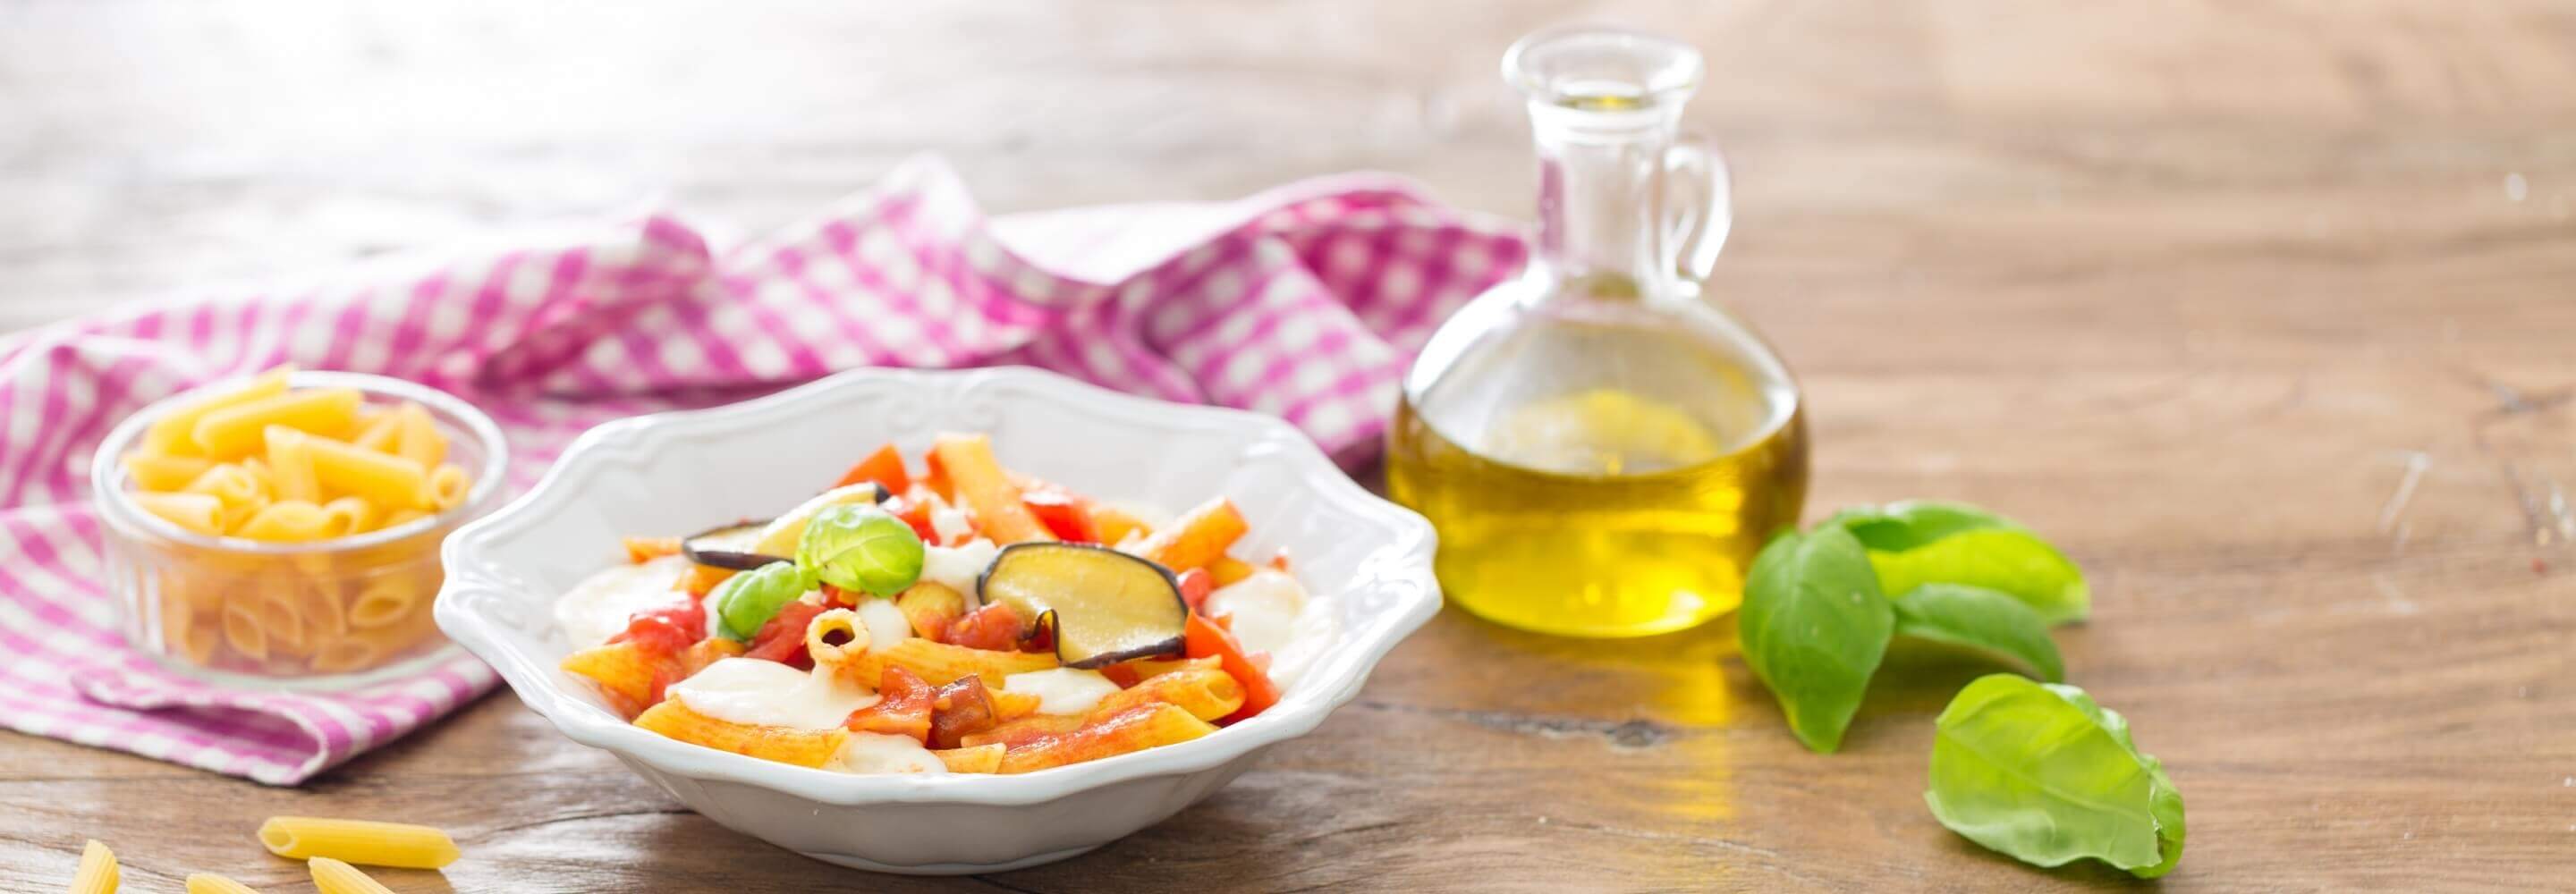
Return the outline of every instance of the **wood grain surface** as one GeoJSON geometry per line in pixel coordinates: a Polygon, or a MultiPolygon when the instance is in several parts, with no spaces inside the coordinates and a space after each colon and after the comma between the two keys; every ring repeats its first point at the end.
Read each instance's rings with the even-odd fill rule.
{"type": "MultiPolygon", "coordinates": [[[[1521,215],[1532,189],[1524,126],[1494,62],[1514,35],[1562,19],[1622,20],[1681,33],[1709,52],[1712,76],[1690,119],[1723,139],[1735,162],[1740,218],[1716,288],[1763,327],[1803,377],[1816,447],[1812,518],[1842,504],[1927,495],[1972,500],[2014,515],[2061,543],[2093,575],[2095,619],[2059,633],[2072,679],[2127,716],[2188,799],[2190,846],[2167,891],[2567,890],[2576,870],[2576,226],[2576,6],[2348,0],[2102,4],[1840,0],[1805,2],[1241,2],[733,4],[0,2],[0,329],[551,217],[611,213],[653,196],[749,232],[784,223],[917,151],[945,153],[994,210],[1237,195],[1298,176],[1369,167],[1415,175],[1458,204],[1521,215]]],[[[272,812],[401,818],[453,829],[468,855],[444,873],[387,873],[397,891],[585,891],[2048,890],[2137,886],[2098,865],[2042,872],[1984,852],[1938,826],[1921,802],[1933,715],[1980,666],[1957,655],[1899,652],[1836,756],[1805,753],[1736,656],[1728,624],[1646,641],[1589,644],[1513,633],[1449,611],[1393,654],[1356,702],[1212,799],[1153,829],[1068,863],[981,878],[918,881],[834,869],[722,830],[550,728],[506,693],[293,791],[45,740],[0,733],[0,890],[60,890],[85,836],[116,845],[130,890],[174,890],[187,871],[221,871],[273,890],[305,890],[300,867],[260,853],[249,833],[272,812]]]]}

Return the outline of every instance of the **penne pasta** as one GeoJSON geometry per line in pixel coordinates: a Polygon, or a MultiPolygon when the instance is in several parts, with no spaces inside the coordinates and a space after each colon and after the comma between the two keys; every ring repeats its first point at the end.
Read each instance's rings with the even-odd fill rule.
{"type": "Polygon", "coordinates": [[[354,389],[332,388],[294,391],[239,403],[208,412],[196,421],[192,434],[197,446],[205,455],[220,460],[238,459],[260,448],[265,430],[274,424],[316,433],[344,433],[352,424],[362,396],[354,389]]]}
{"type": "Polygon", "coordinates": [[[309,542],[330,537],[330,520],[319,505],[302,500],[284,500],[269,504],[256,511],[233,532],[239,536],[271,542],[309,542]]]}
{"type": "Polygon", "coordinates": [[[102,842],[92,839],[87,841],[69,889],[70,894],[113,894],[119,889],[121,872],[114,854],[102,842]]]}
{"type": "Polygon", "coordinates": [[[1102,544],[1117,545],[1131,538],[1149,536],[1152,532],[1150,526],[1137,516],[1125,510],[1097,503],[1092,503],[1083,508],[1102,544]]]}
{"type": "Polygon", "coordinates": [[[186,492],[212,495],[223,501],[228,507],[248,504],[254,501],[264,502],[267,498],[265,487],[243,467],[233,463],[214,464],[180,490],[186,492]]]}
{"type": "Polygon", "coordinates": [[[996,772],[1006,774],[1027,773],[1195,739],[1215,731],[1215,727],[1175,705],[1155,704],[1134,709],[1103,721],[1089,724],[1061,736],[1049,738],[1007,751],[996,772]]]}
{"type": "Polygon", "coordinates": [[[678,740],[754,757],[818,769],[831,761],[849,735],[844,729],[812,730],[734,723],[702,715],[674,698],[652,706],[633,720],[634,725],[678,740]]]}
{"type": "Polygon", "coordinates": [[[271,474],[273,495],[280,500],[296,500],[318,503],[323,499],[321,487],[314,470],[307,433],[281,425],[271,425],[265,430],[266,458],[271,474]]]}
{"type": "Polygon", "coordinates": [[[285,593],[272,591],[258,595],[253,609],[270,652],[289,655],[302,655],[310,652],[310,645],[306,636],[303,618],[291,592],[285,593]]]}
{"type": "Polygon", "coordinates": [[[957,495],[971,508],[983,533],[1000,544],[1055,539],[1026,507],[1020,491],[992,455],[988,436],[979,434],[970,436],[942,435],[932,449],[933,458],[948,478],[957,495]]]}
{"type": "Polygon", "coordinates": [[[1146,538],[1136,550],[1136,554],[1165,566],[1177,572],[1205,566],[1224,556],[1227,549],[1248,530],[1248,525],[1229,499],[1219,497],[1191,510],[1169,526],[1146,538]]]}
{"type": "Polygon", "coordinates": [[[887,666],[903,667],[933,686],[945,685],[967,676],[981,676],[988,689],[1001,689],[1006,676],[1057,667],[1060,663],[1053,654],[992,651],[962,647],[914,637],[883,649],[869,649],[850,665],[858,679],[874,680],[880,677],[887,666]]]}
{"type": "Polygon", "coordinates": [[[413,587],[413,581],[399,577],[385,577],[364,585],[350,605],[345,619],[352,628],[364,629],[386,627],[411,614],[419,601],[419,594],[413,587]]]}
{"type": "Polygon", "coordinates": [[[846,608],[834,608],[815,615],[805,631],[805,648],[814,665],[836,676],[841,676],[873,689],[878,681],[873,677],[858,677],[853,665],[868,649],[869,635],[858,613],[846,608]]]}
{"type": "Polygon", "coordinates": [[[138,508],[194,532],[218,537],[225,533],[225,508],[222,500],[214,495],[203,493],[158,493],[139,492],[128,495],[138,508]]]}
{"type": "Polygon", "coordinates": [[[321,504],[324,515],[326,536],[337,537],[373,530],[377,517],[377,507],[360,496],[343,496],[321,504]]]}
{"type": "Polygon", "coordinates": [[[425,408],[414,402],[405,402],[391,414],[396,421],[397,431],[393,452],[426,468],[437,468],[445,461],[447,449],[446,439],[437,430],[434,422],[425,408]]]}
{"type": "Polygon", "coordinates": [[[208,873],[193,873],[186,877],[185,888],[186,894],[260,894],[255,890],[224,876],[208,873]]]}
{"type": "Polygon", "coordinates": [[[904,615],[915,636],[927,639],[939,639],[966,611],[966,597],[957,590],[935,581],[920,581],[896,596],[895,605],[904,615]]]}
{"type": "Polygon", "coordinates": [[[272,854],[293,859],[330,859],[349,863],[403,868],[438,869],[456,861],[461,852],[445,831],[429,826],[346,819],[285,816],[270,817],[258,828],[257,837],[272,854]]]}
{"type": "Polygon", "coordinates": [[[392,894],[391,890],[345,862],[329,858],[315,858],[308,861],[308,868],[319,894],[392,894]]]}
{"type": "Polygon", "coordinates": [[[146,429],[141,446],[142,452],[162,456],[191,456],[202,455],[194,439],[194,430],[198,422],[208,413],[243,403],[275,396],[284,393],[294,368],[290,366],[279,366],[264,372],[237,387],[227,389],[175,408],[154,422],[146,429]]]}
{"type": "Polygon", "coordinates": [[[378,527],[377,530],[396,528],[429,517],[429,513],[421,509],[415,508],[402,508],[386,513],[378,527]]]}
{"type": "Polygon", "coordinates": [[[444,464],[435,467],[427,476],[423,500],[436,510],[443,511],[462,504],[470,491],[471,480],[461,468],[452,464],[444,464]]]}
{"type": "Polygon", "coordinates": [[[932,751],[946,766],[949,771],[955,773],[997,773],[1007,749],[999,743],[981,746],[939,750],[932,751]]]}
{"type": "Polygon", "coordinates": [[[220,622],[224,643],[234,651],[255,660],[264,660],[270,655],[265,630],[252,608],[239,604],[226,604],[221,611],[220,622]]]}
{"type": "Polygon", "coordinates": [[[371,418],[363,416],[358,420],[358,433],[351,440],[352,445],[363,449],[396,455],[401,424],[394,414],[390,411],[377,414],[371,418]]]}
{"type": "Polygon", "coordinates": [[[314,436],[307,440],[317,476],[323,484],[339,491],[362,496],[387,509],[428,509],[427,470],[407,459],[362,449],[348,443],[314,436]]]}
{"type": "Polygon", "coordinates": [[[183,488],[213,465],[213,461],[198,457],[171,456],[131,452],[120,460],[129,477],[142,491],[174,491],[183,488]]]}

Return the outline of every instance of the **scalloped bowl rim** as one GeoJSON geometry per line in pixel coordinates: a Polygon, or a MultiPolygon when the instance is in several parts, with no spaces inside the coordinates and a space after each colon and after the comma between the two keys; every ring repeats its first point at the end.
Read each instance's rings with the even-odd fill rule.
{"type": "MultiPolygon", "coordinates": [[[[1443,602],[1430,564],[1437,540],[1427,519],[1366,491],[1338,468],[1304,433],[1277,417],[1227,408],[1173,403],[1121,393],[1029,367],[993,367],[963,370],[853,369],[763,397],[712,408],[648,414],[603,423],[576,437],[533,488],[503,507],[454,531],[442,549],[449,576],[434,605],[435,620],[451,638],[491,665],[522,700],[569,738],[680,777],[746,784],[824,804],[943,803],[1010,806],[1040,803],[1134,779],[1203,772],[1313,730],[1334,710],[1354,699],[1378,663],[1400,642],[1436,615],[1443,602]],[[504,644],[488,619],[460,605],[452,594],[473,587],[552,601],[553,593],[524,593],[484,570],[474,552],[485,539],[581,499],[572,489],[594,456],[630,448],[636,436],[772,412],[856,383],[883,379],[922,383],[957,380],[962,391],[987,381],[1020,385],[1064,398],[1171,420],[1172,426],[1192,421],[1260,429],[1260,442],[1286,446],[1271,455],[1297,467],[1298,479],[1330,505],[1391,524],[1400,534],[1362,562],[1362,571],[1415,586],[1396,587],[1391,623],[1372,624],[1359,641],[1339,643],[1310,672],[1297,691],[1267,712],[1198,739],[1089,762],[1018,775],[905,775],[849,774],[784,764],[682,742],[628,724],[563,687],[554,661],[504,644]]],[[[1133,424],[1104,417],[1103,424],[1133,424]]]]}

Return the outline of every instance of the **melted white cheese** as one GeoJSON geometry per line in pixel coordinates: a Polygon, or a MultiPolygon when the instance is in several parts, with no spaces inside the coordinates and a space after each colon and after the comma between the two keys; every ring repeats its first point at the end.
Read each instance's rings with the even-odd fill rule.
{"type": "Polygon", "coordinates": [[[851,712],[875,704],[880,698],[865,688],[841,682],[829,674],[800,671],[785,664],[759,659],[734,657],[719,660],[669,688],[668,694],[698,713],[727,722],[809,729],[839,728],[851,712]]]}
{"type": "Polygon", "coordinates": [[[1003,689],[1011,692],[1037,695],[1042,699],[1037,712],[1044,714],[1075,715],[1086,713],[1103,698],[1120,690],[1116,684],[1097,671],[1071,668],[1054,668],[1005,676],[1003,689]]]}
{"type": "Polygon", "coordinates": [[[869,649],[885,649],[898,644],[912,635],[909,619],[889,599],[862,597],[856,611],[869,636],[869,649]]]}
{"type": "Polygon", "coordinates": [[[625,629],[635,612],[673,606],[686,596],[673,588],[690,563],[677,555],[660,557],[641,564],[623,564],[592,574],[563,595],[554,605],[555,621],[573,647],[584,648],[597,645],[625,629]]]}
{"type": "Polygon", "coordinates": [[[908,736],[866,732],[857,732],[849,735],[826,768],[844,773],[894,773],[943,774],[948,772],[945,763],[919,741],[908,736]]]}
{"type": "Polygon", "coordinates": [[[1293,575],[1265,567],[1240,582],[1213,591],[1204,605],[1210,617],[1230,616],[1231,630],[1247,651],[1269,652],[1273,660],[1268,674],[1283,687],[1293,682],[1333,638],[1335,625],[1330,607],[1308,597],[1293,575]]]}
{"type": "Polygon", "coordinates": [[[942,544],[960,542],[973,536],[974,529],[968,515],[964,510],[940,502],[933,504],[927,516],[937,542],[942,544]]]}
{"type": "Polygon", "coordinates": [[[937,582],[968,596],[970,602],[975,600],[977,579],[998,555],[1000,548],[989,539],[978,538],[955,547],[926,546],[923,569],[920,580],[937,582]]]}

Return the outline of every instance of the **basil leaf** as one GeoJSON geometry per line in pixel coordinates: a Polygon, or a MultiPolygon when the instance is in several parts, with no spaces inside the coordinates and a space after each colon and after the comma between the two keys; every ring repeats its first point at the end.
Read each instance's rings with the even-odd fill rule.
{"type": "Polygon", "coordinates": [[[1870,550],[1897,552],[1913,549],[1955,534],[1990,528],[2020,528],[2010,521],[1980,508],[1965,504],[1936,501],[1902,501],[1881,507],[1857,507],[1840,511],[1826,523],[1845,527],[1870,550]]]}
{"type": "Polygon", "coordinates": [[[2016,659],[2039,672],[2042,679],[2053,682],[2063,681],[2063,664],[2059,653],[2048,633],[2047,624],[2038,613],[2011,596],[1994,590],[1953,584],[1926,584],[1895,599],[1895,634],[1985,650],[2016,659]]]}
{"type": "Polygon", "coordinates": [[[1846,530],[1826,525],[1804,535],[1784,533],[1758,553],[1749,571],[1739,625],[1745,660],[1776,696],[1793,732],[1810,749],[1824,754],[1836,750],[1892,635],[1893,610],[1881,592],[1866,551],[1846,530]]]}
{"type": "Polygon", "coordinates": [[[773,562],[729,576],[708,598],[718,618],[717,634],[739,642],[747,642],[789,602],[795,601],[815,585],[809,573],[792,562],[773,562]]]}
{"type": "Polygon", "coordinates": [[[1825,523],[1848,530],[1869,549],[1885,592],[1902,594],[1929,582],[1963,584],[2007,593],[2029,605],[2051,624],[2080,620],[2089,613],[2089,592],[2079,568],[2038,536],[2011,520],[1971,505],[1933,501],[1904,501],[1880,507],[1859,507],[1839,512],[1825,523]]]}
{"type": "Polygon", "coordinates": [[[1977,679],[1959,693],[1937,720],[1925,802],[1943,825],[1981,845],[2038,866],[2053,867],[2090,856],[2146,879],[2163,875],[2179,863],[2184,841],[2182,798],[2156,760],[2135,750],[2125,720],[2075,687],[2036,683],[2015,674],[1994,674],[1977,679]]]}

